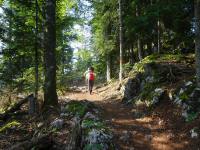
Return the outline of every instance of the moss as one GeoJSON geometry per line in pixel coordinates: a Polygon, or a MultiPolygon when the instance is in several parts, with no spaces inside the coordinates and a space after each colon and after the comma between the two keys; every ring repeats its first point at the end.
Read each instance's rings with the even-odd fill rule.
{"type": "Polygon", "coordinates": [[[183,101],[185,101],[189,99],[189,95],[188,97],[187,93],[183,92],[185,93],[180,94],[179,98],[183,101]]]}
{"type": "Polygon", "coordinates": [[[186,122],[191,122],[197,118],[199,114],[198,112],[191,112],[190,114],[189,112],[187,119],[186,117],[186,122]]]}
{"type": "Polygon", "coordinates": [[[16,121],[13,121],[8,123],[7,124],[0,128],[0,132],[2,132],[15,126],[20,126],[22,124],[16,121]]]}
{"type": "Polygon", "coordinates": [[[153,54],[151,55],[150,55],[146,57],[141,61],[137,63],[135,63],[134,67],[133,65],[133,70],[129,73],[132,74],[134,73],[132,72],[139,72],[143,73],[144,71],[144,65],[150,63],[155,63],[170,62],[168,61],[173,62],[185,62],[186,57],[188,59],[194,59],[194,56],[190,56],[190,58],[188,55],[188,57],[178,54],[174,55],[176,54],[153,54]]]}
{"type": "Polygon", "coordinates": [[[65,107],[67,111],[68,112],[72,114],[72,115],[76,115],[80,117],[84,116],[85,112],[86,114],[87,109],[87,105],[77,101],[78,102],[74,102],[69,104],[65,107]]]}
{"type": "Polygon", "coordinates": [[[184,92],[179,95],[179,97],[182,101],[186,101],[189,100],[189,95],[191,95],[194,90],[196,86],[197,85],[193,84],[189,86],[188,86],[184,92]]]}
{"type": "Polygon", "coordinates": [[[82,149],[85,150],[103,150],[103,145],[101,144],[88,144],[82,149]]]}
{"type": "Polygon", "coordinates": [[[90,119],[85,119],[87,120],[83,120],[82,125],[84,128],[91,128],[102,129],[106,128],[106,127],[103,122],[99,121],[97,121],[90,119]]]}
{"type": "Polygon", "coordinates": [[[140,96],[140,98],[148,101],[152,99],[153,97],[153,92],[157,85],[156,83],[146,83],[142,92],[141,92],[139,96],[140,96]]]}

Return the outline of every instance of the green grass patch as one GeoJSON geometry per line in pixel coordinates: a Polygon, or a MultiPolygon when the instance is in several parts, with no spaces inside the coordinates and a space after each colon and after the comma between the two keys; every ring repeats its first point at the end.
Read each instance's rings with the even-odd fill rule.
{"type": "Polygon", "coordinates": [[[100,121],[96,121],[91,119],[85,119],[87,120],[83,120],[82,125],[83,128],[91,128],[102,129],[106,128],[105,124],[104,123],[100,121]]]}
{"type": "Polygon", "coordinates": [[[76,101],[78,102],[75,101],[71,103],[66,106],[65,108],[67,111],[68,112],[72,114],[73,115],[79,116],[80,117],[84,116],[86,112],[88,107],[87,106],[87,105],[83,103],[76,101]]]}

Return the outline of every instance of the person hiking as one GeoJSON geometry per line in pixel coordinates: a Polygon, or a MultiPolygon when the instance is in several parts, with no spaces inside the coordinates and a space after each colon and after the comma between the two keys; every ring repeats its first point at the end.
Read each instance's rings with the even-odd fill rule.
{"type": "Polygon", "coordinates": [[[95,77],[94,68],[92,67],[90,67],[88,77],[88,88],[91,96],[93,88],[94,84],[95,77]]]}
{"type": "Polygon", "coordinates": [[[89,82],[88,77],[89,79],[89,74],[90,68],[88,68],[84,73],[85,84],[86,86],[86,91],[90,89],[87,88],[89,87],[88,82],[89,82]]]}

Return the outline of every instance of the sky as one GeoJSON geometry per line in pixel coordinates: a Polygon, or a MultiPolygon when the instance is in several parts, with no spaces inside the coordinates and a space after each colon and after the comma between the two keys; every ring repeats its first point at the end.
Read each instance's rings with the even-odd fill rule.
{"type": "MultiPolygon", "coordinates": [[[[92,11],[91,9],[87,9],[87,11],[85,11],[85,12],[81,14],[81,18],[87,19],[85,21],[85,25],[83,25],[75,24],[73,28],[74,33],[79,34],[77,35],[81,37],[81,39],[75,40],[70,43],[70,45],[74,50],[75,54],[79,49],[90,49],[91,30],[91,27],[86,24],[92,19],[92,11]]],[[[84,0],[82,0],[82,1],[86,8],[87,7],[92,5],[88,2],[84,0]]],[[[0,14],[4,13],[3,12],[2,8],[0,6],[0,14]]],[[[1,45],[2,47],[1,39],[0,41],[0,53],[1,51],[1,45]]]]}
{"type": "MultiPolygon", "coordinates": [[[[85,12],[81,14],[81,18],[85,19],[85,24],[83,25],[75,24],[74,27],[74,33],[78,34],[81,38],[81,41],[80,39],[72,41],[70,45],[71,45],[71,46],[74,50],[76,52],[80,49],[90,49],[90,41],[92,36],[91,33],[91,28],[88,24],[88,23],[92,18],[92,11],[94,10],[90,9],[85,9],[88,11],[83,11],[85,12]]],[[[92,5],[88,2],[84,0],[82,0],[82,2],[85,6],[85,8],[84,9],[89,7],[90,6],[92,5]]]]}

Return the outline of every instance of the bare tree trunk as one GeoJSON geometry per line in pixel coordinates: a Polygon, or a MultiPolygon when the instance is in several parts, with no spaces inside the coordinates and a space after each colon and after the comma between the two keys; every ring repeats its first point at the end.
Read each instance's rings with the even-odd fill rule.
{"type": "Polygon", "coordinates": [[[36,14],[35,19],[35,97],[37,100],[38,94],[38,76],[39,78],[38,71],[38,4],[37,0],[35,0],[35,14],[36,12],[35,16],[36,14]]]}
{"type": "Polygon", "coordinates": [[[56,22],[55,18],[56,8],[56,1],[54,0],[46,0],[46,23],[45,42],[45,50],[44,54],[45,68],[45,75],[44,94],[44,107],[53,105],[57,105],[58,103],[57,95],[56,90],[56,60],[55,56],[56,38],[56,26],[55,28],[56,22]]]}
{"type": "MultiPolygon", "coordinates": [[[[138,56],[139,60],[142,60],[142,49],[140,36],[138,35],[137,45],[138,49],[138,56]]],[[[139,15],[138,5],[137,7],[136,5],[136,17],[140,16],[139,15]]]]}
{"type": "Polygon", "coordinates": [[[133,65],[134,63],[134,56],[133,45],[131,45],[130,50],[130,64],[133,65]]]}
{"type": "Polygon", "coordinates": [[[137,42],[138,50],[138,56],[139,60],[142,60],[143,56],[142,58],[142,48],[141,39],[139,37],[137,42]]]}
{"type": "Polygon", "coordinates": [[[120,30],[120,66],[119,77],[120,83],[122,80],[123,68],[122,64],[123,60],[123,32],[122,17],[122,0],[118,0],[119,4],[119,16],[120,30]]]}
{"type": "Polygon", "coordinates": [[[196,69],[197,81],[197,85],[200,89],[200,0],[195,0],[195,34],[196,32],[195,41],[195,47],[196,63],[196,69]]]}
{"type": "Polygon", "coordinates": [[[158,39],[157,48],[157,53],[160,54],[160,20],[158,18],[157,25],[157,41],[158,39]]]}
{"type": "Polygon", "coordinates": [[[107,61],[106,59],[107,67],[107,81],[108,83],[111,79],[111,64],[110,60],[111,62],[110,57],[107,53],[107,61]]]}

